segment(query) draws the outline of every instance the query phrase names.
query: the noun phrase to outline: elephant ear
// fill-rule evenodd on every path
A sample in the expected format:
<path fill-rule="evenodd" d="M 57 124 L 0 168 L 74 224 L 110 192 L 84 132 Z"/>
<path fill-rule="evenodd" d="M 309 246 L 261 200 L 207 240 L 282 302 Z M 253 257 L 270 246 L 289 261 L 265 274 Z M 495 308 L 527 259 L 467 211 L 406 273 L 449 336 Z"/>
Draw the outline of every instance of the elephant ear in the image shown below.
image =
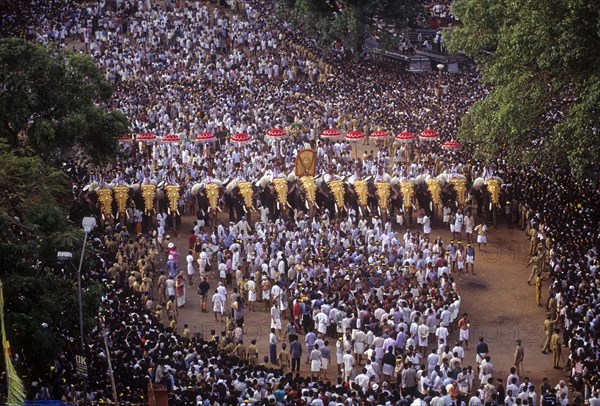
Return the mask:
<path fill-rule="evenodd" d="M 191 193 L 195 196 L 199 193 L 202 187 L 202 184 L 198 183 L 197 183 L 193 185 L 191 189 Z"/>
<path fill-rule="evenodd" d="M 478 190 L 479 190 L 484 186 L 485 182 L 483 178 L 481 177 L 477 178 L 473 181 L 473 189 Z"/>

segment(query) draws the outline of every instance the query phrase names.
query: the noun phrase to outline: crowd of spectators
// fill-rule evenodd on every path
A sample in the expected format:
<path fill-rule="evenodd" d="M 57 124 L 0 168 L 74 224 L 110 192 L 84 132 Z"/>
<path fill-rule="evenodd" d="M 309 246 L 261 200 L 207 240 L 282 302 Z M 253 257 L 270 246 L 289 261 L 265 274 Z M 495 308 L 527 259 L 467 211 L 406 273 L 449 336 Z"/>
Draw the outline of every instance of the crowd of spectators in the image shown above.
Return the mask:
<path fill-rule="evenodd" d="M 152 394 L 145 391 L 149 382 L 166 384 L 172 404 L 356 404 L 495 404 L 525 404 L 551 398 L 551 387 L 520 386 L 521 376 L 500 385 L 493 379 L 492 351 L 481 340 L 476 348 L 479 365 L 463 365 L 465 346 L 446 342 L 452 327 L 468 331 L 467 315 L 460 314 L 460 296 L 453 279 L 452 263 L 463 249 L 456 241 L 444 242 L 420 231 L 401 233 L 377 218 L 361 219 L 356 213 L 345 218 L 297 216 L 291 223 L 265 217 L 252 229 L 244 221 L 210 230 L 194 230 L 199 247 L 186 276 L 167 237 L 162 244 L 153 234 L 139 235 L 124 225 L 110 226 L 97 236 L 106 268 L 97 270 L 107 289 L 99 324 L 90 338 L 88 393 L 84 392 L 68 351 L 32 384 L 37 398 L 104 401 L 112 398 L 102 331 L 108 328 L 119 402 L 145 403 Z M 295 153 L 306 143 L 312 144 L 323 162 L 318 171 L 349 175 L 353 150 L 342 141 L 324 146 L 317 137 L 325 128 L 358 129 L 368 134 L 379 127 L 394 132 L 435 128 L 446 139 L 454 138 L 463 113 L 486 93 L 474 74 L 443 74 L 446 94 L 437 98 L 437 74 L 414 74 L 381 62 L 356 62 L 328 55 L 280 21 L 269 19 L 270 2 L 233 1 L 226 10 L 202 2 L 160 3 L 127 0 L 87 3 L 41 0 L 26 9 L 13 4 L 3 10 L 2 35 L 19 34 L 40 43 L 89 52 L 117 89 L 108 108 L 120 109 L 130 118 L 133 133 L 177 134 L 188 140 L 205 130 L 219 135 L 219 143 L 211 148 L 187 142 L 174 146 L 160 145 L 143 152 L 127 144 L 129 160 L 110 174 L 97 171 L 109 181 L 143 182 L 149 178 L 162 182 L 172 176 L 188 191 L 193 182 L 210 176 L 222 178 L 237 171 L 240 178 L 255 180 L 267 172 L 291 170 Z M 531 169 L 516 171 L 502 167 L 508 199 L 517 202 L 517 222 L 529 232 L 540 269 L 548 270 L 552 279 L 547 307 L 571 352 L 568 356 L 572 387 L 597 403 L 598 355 L 598 190 L 585 183 L 553 175 L 555 182 Z M 224 295 L 222 316 L 235 307 L 224 336 L 198 337 L 176 323 L 182 288 L 174 279 L 219 274 L 224 268 L 225 276 L 215 294 Z M 393 175 L 412 177 L 421 174 L 456 173 L 458 165 L 467 167 L 467 154 L 443 154 L 436 143 L 414 149 L 408 160 L 402 151 L 379 146 L 361 158 L 364 170 L 371 175 L 393 166 Z M 271 313 L 273 331 L 268 337 L 275 350 L 267 360 L 256 360 L 243 337 L 243 312 L 252 300 L 252 288 Z M 279 144 L 267 144 L 260 138 L 270 127 L 285 127 L 302 121 L 297 138 Z M 311 379 L 296 373 L 299 334 L 303 335 L 301 362 L 311 362 Z M 256 139 L 244 146 L 230 144 L 225 136 L 242 131 Z M 325 359 L 338 365 L 339 377 L 327 377 L 321 370 Z M 91 178 L 77 175 L 74 190 L 82 190 Z M 200 263 L 202 252 L 211 257 L 214 269 Z M 441 155 L 443 166 L 433 167 Z M 289 341 L 289 355 L 281 341 Z M 470 339 L 463 330 L 461 341 Z"/>

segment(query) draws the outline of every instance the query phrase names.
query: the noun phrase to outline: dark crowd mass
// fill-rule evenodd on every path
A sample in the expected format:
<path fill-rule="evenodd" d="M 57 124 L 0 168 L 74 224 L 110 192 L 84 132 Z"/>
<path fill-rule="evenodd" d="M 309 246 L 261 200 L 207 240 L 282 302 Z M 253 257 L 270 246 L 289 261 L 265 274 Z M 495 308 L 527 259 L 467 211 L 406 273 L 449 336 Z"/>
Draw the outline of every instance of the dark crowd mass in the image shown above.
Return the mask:
<path fill-rule="evenodd" d="M 262 404 L 289 405 L 541 405 L 600 404 L 598 395 L 600 299 L 598 291 L 599 191 L 593 183 L 562 174 L 542 175 L 534 167 L 512 168 L 500 156 L 483 163 L 472 158 L 468 149 L 450 151 L 441 146 L 455 139 L 462 115 L 487 93 L 475 73 L 441 74 L 445 92 L 438 97 L 438 73 L 408 73 L 400 66 L 369 60 L 357 62 L 341 50 L 326 52 L 280 19 L 271 1 L 178 2 L 130 1 L 81 2 L 38 0 L 25 7 L 9 2 L 2 18 L 2 35 L 18 35 L 42 44 L 90 54 L 116 90 L 107 108 L 121 110 L 130 119 L 132 136 L 123 137 L 121 160 L 103 168 L 90 165 L 85 156 L 67 157 L 61 165 L 74 184 L 73 221 L 93 215 L 98 223 L 92 238 L 99 266 L 87 277 L 102 281 L 106 287 L 97 327 L 87 338 L 89 373 L 86 392 L 75 367 L 76 340 L 47 370 L 26 382 L 30 399 L 99 404 L 147 404 L 158 396 L 148 385 L 164 385 L 170 405 Z M 501 221 L 527 235 L 531 255 L 529 283 L 536 285 L 536 303 L 546 309 L 544 352 L 569 376 L 557 382 L 530 382 L 523 370 L 524 347 L 517 341 L 509 376 L 498 375 L 493 345 L 471 334 L 469 315 L 461 309 L 462 296 L 455 278 L 464 274 L 478 275 L 477 263 L 491 231 Z M 223 326 L 209 335 L 196 334 L 178 319 L 188 297 L 199 294 L 201 312 Z M 269 329 L 267 354 L 244 329 L 246 316 L 262 310 Z M 300 151 L 313 149 L 315 174 L 312 183 L 294 173 Z M 435 129 L 435 140 L 394 141 L 394 134 L 409 131 L 419 135 L 424 129 Z M 114 219 L 103 215 L 102 189 L 111 191 Z M 271 140 L 264 135 L 273 128 L 285 130 L 287 138 Z M 342 137 L 355 130 L 370 136 L 350 143 Z M 118 186 L 127 189 L 123 210 L 116 208 Z M 107 372 L 109 356 L 114 370 L 116 399 Z M 27 370 L 26 356 L 14 359 L 18 370 Z M 329 140 L 321 136 L 329 128 L 342 134 Z M 448 5 L 441 2 L 430 9 L 445 15 Z M 550 279 L 546 302 L 541 300 L 544 279 Z M 146 186 L 156 187 L 148 204 L 143 193 Z M 435 228 L 451 232 L 452 240 L 442 239 Z M 212 134 L 208 142 L 196 142 L 197 134 Z M 247 183 L 252 191 L 250 206 L 245 199 Z M 475 354 L 476 363 L 468 365 L 465 354 Z M 232 134 L 248 135 L 244 142 L 236 142 Z M 372 135 L 378 131 L 390 132 L 380 140 Z M 177 196 L 171 198 L 169 186 L 177 186 Z M 108 331 L 108 354 L 102 331 Z M 193 230 L 183 229 L 191 220 Z"/>

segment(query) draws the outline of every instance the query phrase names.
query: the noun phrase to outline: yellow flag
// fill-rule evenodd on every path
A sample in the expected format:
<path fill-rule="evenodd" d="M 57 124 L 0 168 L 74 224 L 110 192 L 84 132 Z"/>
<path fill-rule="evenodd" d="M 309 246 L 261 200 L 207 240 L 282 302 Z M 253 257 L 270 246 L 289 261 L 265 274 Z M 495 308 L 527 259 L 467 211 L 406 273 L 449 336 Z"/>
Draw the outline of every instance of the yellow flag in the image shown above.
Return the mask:
<path fill-rule="evenodd" d="M 24 387 L 21 379 L 18 375 L 12 364 L 10 356 L 10 344 L 6 337 L 4 319 L 4 308 L 3 285 L 2 281 L 0 279 L 0 322 L 2 337 L 2 342 L 8 385 L 8 405 L 23 405 L 26 397 Z"/>

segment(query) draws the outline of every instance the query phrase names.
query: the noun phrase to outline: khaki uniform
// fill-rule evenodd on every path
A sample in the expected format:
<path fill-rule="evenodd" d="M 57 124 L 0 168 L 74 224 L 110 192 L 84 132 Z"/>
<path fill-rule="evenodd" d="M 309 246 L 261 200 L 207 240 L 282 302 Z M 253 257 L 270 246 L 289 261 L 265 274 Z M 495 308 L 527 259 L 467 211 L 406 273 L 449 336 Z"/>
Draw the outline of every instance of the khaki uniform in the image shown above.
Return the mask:
<path fill-rule="evenodd" d="M 558 332 L 554 332 L 551 337 L 551 343 L 553 354 L 553 364 L 554 368 L 558 368 L 560 363 L 561 354 L 562 348 L 561 338 Z"/>
<path fill-rule="evenodd" d="M 256 345 L 251 343 L 248 347 L 247 352 L 248 361 L 251 366 L 256 366 L 258 363 L 258 349 Z"/>
<path fill-rule="evenodd" d="M 282 349 L 279 353 L 277 357 L 277 360 L 284 374 L 285 374 L 290 371 L 291 360 L 291 356 L 290 352 L 286 349 Z"/>
<path fill-rule="evenodd" d="M 516 374 L 520 376 L 520 368 L 522 364 L 524 357 L 524 351 L 523 347 L 519 344 L 517 346 L 515 350 L 514 357 L 514 362 L 516 370 Z"/>
<path fill-rule="evenodd" d="M 546 339 L 544 343 L 542 351 L 547 352 L 551 351 L 550 350 L 550 345 L 552 333 L 555 327 L 558 318 L 554 318 L 556 319 L 547 319 L 544 321 L 544 325 L 546 337 Z"/>
<path fill-rule="evenodd" d="M 542 286 L 542 279 L 541 275 L 537 275 L 535 280 L 536 294 L 536 304 L 537 306 L 541 306 Z"/>

